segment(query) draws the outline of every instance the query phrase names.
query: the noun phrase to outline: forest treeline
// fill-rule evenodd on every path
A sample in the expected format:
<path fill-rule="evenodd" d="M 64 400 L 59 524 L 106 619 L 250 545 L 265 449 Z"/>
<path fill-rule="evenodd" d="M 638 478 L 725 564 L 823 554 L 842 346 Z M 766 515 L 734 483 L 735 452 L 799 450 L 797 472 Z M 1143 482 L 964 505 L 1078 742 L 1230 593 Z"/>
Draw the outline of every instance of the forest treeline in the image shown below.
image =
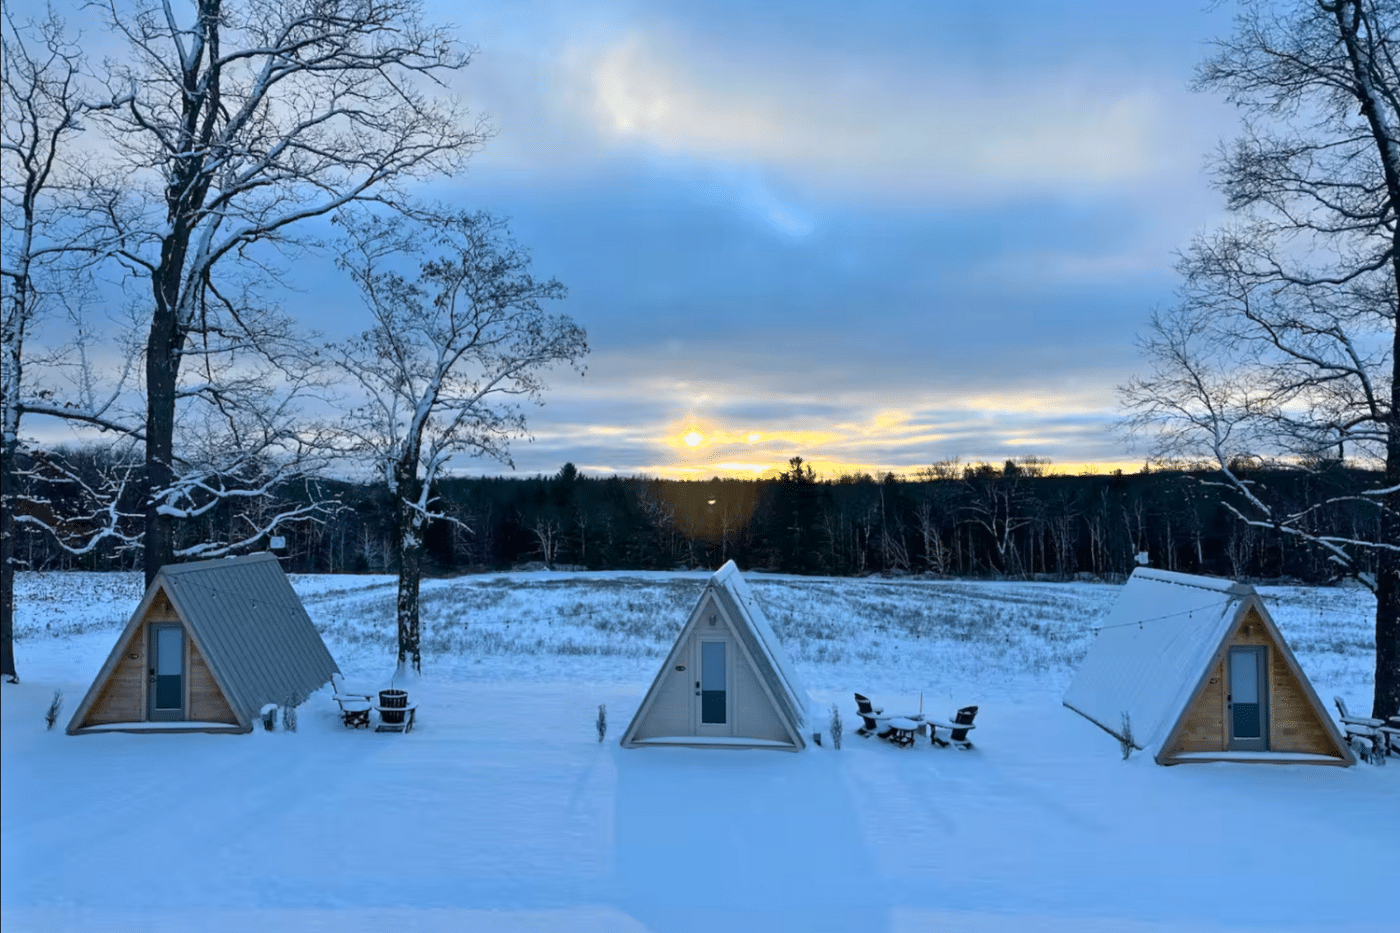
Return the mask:
<path fill-rule="evenodd" d="M 825 480 L 795 457 L 776 478 L 685 481 L 638 477 L 588 477 L 567 463 L 555 476 L 444 479 L 433 490 L 449 520 L 434 521 L 427 532 L 425 569 L 435 574 L 505 569 L 534 561 L 554 568 L 623 569 L 714 568 L 732 558 L 743 568 L 801 574 L 848 575 L 926 573 L 949 576 L 1066 579 L 1085 574 L 1110 578 L 1130 572 L 1142 551 L 1157 568 L 1253 579 L 1291 578 L 1314 584 L 1335 578 L 1335 566 L 1319 547 L 1239 521 L 1213 488 L 1218 471 L 1183 469 L 1074 475 L 1049 474 L 1046 461 L 1029 458 L 997 465 L 941 462 L 909 476 L 855 474 Z M 285 488 L 273 500 L 228 500 L 182 529 L 189 542 L 229 535 L 260 518 L 253 511 L 283 508 L 298 501 L 329 501 L 316 519 L 285 527 L 284 567 L 293 572 L 395 572 L 394 511 L 383 486 L 322 480 L 313 487 Z M 1235 464 L 1258 493 L 1285 512 L 1308 511 L 1319 528 L 1350 529 L 1358 539 L 1375 533 L 1376 512 L 1348 501 L 1347 494 L 1375 482 L 1371 473 L 1348 466 L 1316 464 L 1309 469 L 1281 469 Z M 140 550 L 109 543 L 83 556 L 57 549 L 44 534 L 21 527 L 18 555 L 32 569 L 139 569 Z M 72 487 L 32 489 L 33 498 L 62 514 L 80 514 Z"/>

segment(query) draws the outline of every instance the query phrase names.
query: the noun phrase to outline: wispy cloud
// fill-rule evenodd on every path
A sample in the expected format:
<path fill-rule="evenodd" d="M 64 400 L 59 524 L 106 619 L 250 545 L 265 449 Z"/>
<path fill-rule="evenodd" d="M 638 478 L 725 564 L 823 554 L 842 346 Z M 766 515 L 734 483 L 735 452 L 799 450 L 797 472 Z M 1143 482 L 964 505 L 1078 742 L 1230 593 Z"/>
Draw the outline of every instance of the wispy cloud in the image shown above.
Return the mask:
<path fill-rule="evenodd" d="M 1161 167 L 1164 151 L 1176 149 L 1164 132 L 1169 118 L 1164 100 L 1150 88 L 1124 88 L 1116 82 L 1061 78 L 1051 84 L 1008 78 L 1002 85 L 934 66 L 917 74 L 882 73 L 873 67 L 842 71 L 826 60 L 789 58 L 757 62 L 733 58 L 658 30 L 635 29 L 616 43 L 598 50 L 574 50 L 571 58 L 592 95 L 578 103 L 589 108 L 598 135 L 615 144 L 643 144 L 661 152 L 713 159 L 754 162 L 785 170 L 812 182 L 875 192 L 956 194 L 1040 190 L 1059 185 L 1099 186 L 1140 179 Z"/>

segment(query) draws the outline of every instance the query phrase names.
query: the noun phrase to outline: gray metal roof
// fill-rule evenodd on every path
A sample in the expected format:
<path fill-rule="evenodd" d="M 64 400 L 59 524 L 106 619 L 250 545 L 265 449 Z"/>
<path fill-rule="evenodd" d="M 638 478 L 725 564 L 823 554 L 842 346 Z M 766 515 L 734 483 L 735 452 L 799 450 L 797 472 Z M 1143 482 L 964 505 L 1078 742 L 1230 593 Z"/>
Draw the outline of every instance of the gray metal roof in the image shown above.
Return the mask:
<path fill-rule="evenodd" d="M 266 703 L 299 704 L 328 681 L 338 668 L 275 557 L 269 552 L 162 567 L 150 589 L 163 588 L 175 609 L 185 621 L 232 709 L 245 723 L 252 723 Z"/>

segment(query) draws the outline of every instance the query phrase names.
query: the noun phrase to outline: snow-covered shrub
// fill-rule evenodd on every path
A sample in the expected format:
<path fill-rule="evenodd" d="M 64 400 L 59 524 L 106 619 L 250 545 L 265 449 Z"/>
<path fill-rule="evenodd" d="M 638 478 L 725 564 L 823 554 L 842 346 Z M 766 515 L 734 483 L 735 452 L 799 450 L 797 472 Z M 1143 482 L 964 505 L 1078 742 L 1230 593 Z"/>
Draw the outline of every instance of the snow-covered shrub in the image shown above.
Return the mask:
<path fill-rule="evenodd" d="M 1119 737 L 1123 760 L 1127 760 L 1135 747 L 1130 718 L 1128 712 L 1123 712 L 1121 723 L 1121 731 Z"/>
<path fill-rule="evenodd" d="M 842 741 L 843 729 L 843 724 L 838 705 L 833 703 L 831 707 L 829 730 L 832 740 L 833 746 L 835 750 L 840 750 Z"/>
<path fill-rule="evenodd" d="M 599 744 L 604 741 L 607 729 L 606 704 L 599 704 L 596 725 L 598 740 Z"/>
<path fill-rule="evenodd" d="M 45 714 L 45 720 L 47 729 L 51 730 L 55 725 L 63 705 L 63 695 L 61 691 L 55 690 L 52 700 Z"/>
<path fill-rule="evenodd" d="M 284 731 L 295 733 L 297 730 L 297 706 L 290 698 L 281 709 L 282 724 Z"/>

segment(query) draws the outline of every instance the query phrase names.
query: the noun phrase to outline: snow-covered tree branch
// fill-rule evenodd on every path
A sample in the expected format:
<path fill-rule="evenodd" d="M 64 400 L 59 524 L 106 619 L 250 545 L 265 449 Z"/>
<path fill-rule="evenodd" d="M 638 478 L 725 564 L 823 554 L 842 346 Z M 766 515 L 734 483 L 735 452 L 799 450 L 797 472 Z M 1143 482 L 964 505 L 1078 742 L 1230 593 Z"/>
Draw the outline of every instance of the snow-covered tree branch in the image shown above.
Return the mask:
<path fill-rule="evenodd" d="M 120 533 L 115 497 L 128 475 L 115 485 L 86 489 L 90 513 L 85 521 L 40 509 L 50 520 L 40 521 L 30 502 L 21 502 L 21 458 L 25 455 L 22 425 L 26 415 L 45 416 L 131 436 L 137 429 L 115 405 L 126 382 L 124 371 L 109 381 L 96 373 L 88 352 L 91 346 L 89 274 L 93 259 L 109 247 L 74 208 L 74 191 L 79 175 L 74 141 L 83 131 L 83 118 L 100 107 L 88 101 L 81 52 L 53 12 L 37 22 L 18 22 L 8 6 L 0 15 L 0 247 L 0 675 L 16 678 L 12 639 L 16 520 L 20 515 L 54 533 L 61 547 L 83 550 Z M 39 329 L 47 321 L 61 339 L 40 341 Z M 72 379 L 43 379 L 38 372 L 56 377 L 66 372 Z M 68 319 L 56 321 L 61 310 Z"/>
<path fill-rule="evenodd" d="M 110 65 L 105 80 L 112 104 L 103 121 L 127 184 L 90 197 L 90 210 L 109 226 L 119 261 L 149 289 L 145 352 L 146 568 L 148 579 L 175 555 L 175 524 L 180 518 L 176 420 L 183 398 L 198 395 L 218 409 L 226 396 L 187 362 L 256 354 L 275 364 L 279 358 L 266 344 L 278 327 L 256 309 L 272 307 L 261 289 L 279 284 L 279 261 L 305 244 L 296 239 L 305 222 L 357 202 L 398 203 L 405 180 L 456 172 L 487 135 L 484 125 L 469 122 L 457 102 L 440 92 L 442 77 L 467 65 L 469 54 L 448 30 L 423 24 L 417 0 L 193 0 L 187 3 L 103 0 L 108 25 L 128 44 L 129 56 Z"/>

